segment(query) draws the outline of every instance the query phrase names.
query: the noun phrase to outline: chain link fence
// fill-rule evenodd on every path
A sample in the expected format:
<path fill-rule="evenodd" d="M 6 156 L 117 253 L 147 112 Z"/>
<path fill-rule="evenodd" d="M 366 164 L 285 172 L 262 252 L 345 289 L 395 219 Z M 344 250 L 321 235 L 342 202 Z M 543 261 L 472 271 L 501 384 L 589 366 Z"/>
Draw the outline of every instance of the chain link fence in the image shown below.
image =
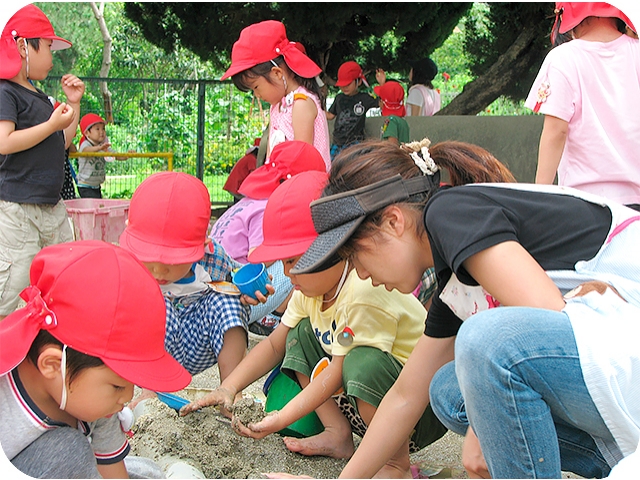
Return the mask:
<path fill-rule="evenodd" d="M 107 120 L 107 136 L 116 152 L 133 152 L 149 154 L 156 152 L 173 154 L 173 170 L 188 173 L 201 178 L 210 191 L 213 205 L 224 205 L 232 203 L 233 197 L 222 189 L 231 168 L 253 143 L 254 139 L 261 136 L 268 123 L 268 108 L 252 96 L 238 91 L 232 83 L 213 80 L 108 78 L 83 77 L 86 88 L 81 104 L 81 114 L 96 113 Z M 137 186 L 152 173 L 169 170 L 166 154 L 164 157 L 139 158 L 108 162 L 106 166 L 107 178 L 103 187 L 103 195 L 108 198 L 130 198 Z M 50 77 L 36 85 L 55 100 L 64 100 L 59 77 Z M 77 169 L 77 160 L 72 160 L 72 165 Z M 79 132 L 74 144 L 79 145 Z M 104 95 L 105 88 L 110 95 Z"/>

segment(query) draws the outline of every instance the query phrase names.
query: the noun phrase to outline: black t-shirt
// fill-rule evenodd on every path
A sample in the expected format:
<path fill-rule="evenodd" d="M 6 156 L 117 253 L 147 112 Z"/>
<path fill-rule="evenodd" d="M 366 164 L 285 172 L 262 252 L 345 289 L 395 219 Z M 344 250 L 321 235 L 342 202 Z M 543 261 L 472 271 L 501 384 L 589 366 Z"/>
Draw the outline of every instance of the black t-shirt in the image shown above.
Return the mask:
<path fill-rule="evenodd" d="M 343 146 L 355 141 L 364 139 L 364 132 L 366 113 L 369 110 L 378 106 L 378 101 L 370 95 L 366 93 L 359 92 L 352 96 L 348 96 L 342 93 L 338 94 L 330 108 L 329 112 L 336 115 L 333 132 L 333 144 Z"/>
<path fill-rule="evenodd" d="M 61 199 L 60 194 L 64 179 L 65 146 L 63 131 L 57 131 L 36 145 L 26 150 L 6 155 L 0 155 L 0 199 L 17 203 L 46 204 L 55 204 Z M 39 90 L 35 92 L 13 82 L 0 79 L 0 120 L 13 121 L 16 130 L 23 130 L 45 122 L 49 119 L 53 111 L 53 106 L 48 96 Z"/>
<path fill-rule="evenodd" d="M 474 286 L 478 284 L 464 268 L 463 262 L 475 254 L 492 246 L 508 241 L 515 241 L 521 244 L 545 270 L 573 270 L 576 262 L 593 258 L 604 243 L 611 227 L 612 215 L 608 207 L 592 203 L 582 199 L 559 193 L 546 193 L 499 186 L 470 185 L 444 189 L 434 195 L 425 208 L 424 219 L 432 250 L 438 285 L 426 323 L 425 334 L 434 337 L 447 337 L 455 335 L 462 322 L 438 296 L 454 271 L 461 283 Z"/>

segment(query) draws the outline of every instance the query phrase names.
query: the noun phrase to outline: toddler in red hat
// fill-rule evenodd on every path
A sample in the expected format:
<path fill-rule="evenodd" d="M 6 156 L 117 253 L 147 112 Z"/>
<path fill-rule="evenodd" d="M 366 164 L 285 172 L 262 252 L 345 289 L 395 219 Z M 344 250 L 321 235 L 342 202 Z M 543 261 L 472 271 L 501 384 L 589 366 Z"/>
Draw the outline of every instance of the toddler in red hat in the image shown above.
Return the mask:
<path fill-rule="evenodd" d="M 325 171 L 324 160 L 316 148 L 305 142 L 295 140 L 276 145 L 268 162 L 248 175 L 239 188 L 239 193 L 245 196 L 238 202 L 227 210 L 212 227 L 211 238 L 219 243 L 233 259 L 242 264 L 249 263 L 248 256 L 263 240 L 263 217 L 268 198 L 279 185 L 300 173 L 308 170 Z M 259 335 L 268 335 L 278 323 L 279 317 L 286 307 L 286 302 L 292 290 L 292 284 L 284 274 L 282 262 L 272 262 L 267 265 L 275 291 L 264 304 L 259 304 L 252 307 L 248 330 Z"/>
<path fill-rule="evenodd" d="M 426 311 L 414 295 L 387 290 L 381 286 L 374 287 L 370 280 L 361 280 L 350 262 L 335 255 L 309 274 L 292 274 L 292 268 L 318 236 L 311 216 L 310 203 L 319 198 L 329 176 L 325 172 L 307 171 L 299 174 L 280 185 L 269 198 L 264 214 L 264 241 L 248 255 L 252 262 L 281 260 L 295 290 L 280 323 L 270 335 L 251 350 L 245 358 L 214 392 L 184 408 L 181 415 L 209 405 L 231 406 L 237 393 L 276 367 L 281 370 L 272 374 L 293 378 L 302 389 L 297 395 L 287 397 L 288 402 L 281 410 L 273 412 L 259 423 L 236 427 L 240 434 L 258 439 L 275 432 L 292 432 L 305 438 L 284 437 L 287 449 L 309 456 L 318 455 L 349 459 L 354 452 L 353 433 L 363 436 L 384 394 L 392 385 L 422 333 Z M 428 407 L 419 422 L 412 437 L 413 447 L 419 449 L 439 439 L 446 431 Z M 306 416 L 313 409 L 323 427 L 314 432 L 297 431 L 296 422 Z M 408 440 L 393 458 L 394 462 L 406 462 L 408 469 L 410 448 Z M 267 392 L 267 406 L 272 395 L 278 398 L 286 394 L 278 390 L 276 376 Z"/>
<path fill-rule="evenodd" d="M 558 185 L 571 187 L 608 198 L 640 211 L 640 163 L 637 158 L 640 147 L 640 72 L 640 44 L 638 39 L 625 34 L 627 27 L 635 32 L 635 27 L 623 12 L 608 3 L 596 2 L 556 2 L 556 18 L 551 35 L 554 46 L 545 59 L 526 99 L 525 106 L 544 115 L 544 121 L 539 148 L 536 183 L 552 184 L 557 177 Z"/>
<path fill-rule="evenodd" d="M 191 376 L 164 348 L 165 326 L 165 307 L 161 292 L 152 276 L 134 256 L 117 246 L 99 241 L 80 241 L 45 247 L 34 257 L 30 272 L 30 285 L 20 294 L 27 304 L 0 322 L 0 443 L 5 454 L 16 468 L 29 476 L 39 478 L 129 478 L 124 461 L 130 450 L 126 433 L 132 428 L 133 416 L 124 405 L 131 400 L 135 385 L 159 391 L 177 391 L 190 384 Z"/>
<path fill-rule="evenodd" d="M 44 246 L 72 240 L 73 236 L 67 218 L 66 209 L 61 197 L 65 168 L 65 151 L 70 145 L 76 132 L 81 100 L 85 87 L 83 82 L 73 75 L 63 75 L 61 84 L 68 101 L 54 108 L 49 97 L 33 85 L 32 80 L 44 80 L 52 67 L 52 51 L 71 47 L 70 42 L 56 36 L 53 27 L 44 13 L 34 5 L 27 5 L 16 12 L 5 25 L 0 38 L 0 223 L 0 254 L 6 267 L 0 269 L 0 320 L 15 310 L 19 303 L 19 294 L 29 281 L 29 268 L 35 254 Z"/>
<path fill-rule="evenodd" d="M 244 92 L 252 92 L 260 99 L 271 104 L 269 134 L 266 157 L 269 158 L 276 145 L 285 141 L 296 140 L 304 141 L 316 147 L 325 161 L 326 171 L 330 169 L 329 134 L 327 120 L 324 113 L 324 98 L 318 76 L 323 72 L 304 52 L 304 48 L 298 43 L 289 41 L 286 35 L 285 27 L 280 21 L 268 20 L 248 26 L 241 31 L 240 37 L 233 45 L 231 57 L 232 63 L 221 79 L 231 78 L 236 87 Z"/>
<path fill-rule="evenodd" d="M 390 141 L 398 146 L 401 143 L 408 143 L 410 139 L 409 133 L 410 129 L 408 123 L 404 118 L 406 111 L 404 104 L 404 90 L 401 84 L 395 81 L 390 80 L 382 83 L 381 85 L 374 87 L 374 92 L 379 98 L 380 106 L 383 118 L 386 117 L 381 129 L 381 139 Z"/>
<path fill-rule="evenodd" d="M 126 160 L 128 157 L 78 157 L 78 163 L 77 182 L 79 195 L 83 198 L 102 198 L 101 185 L 105 180 L 106 176 L 105 169 L 105 165 L 107 161 L 120 160 Z M 104 119 L 95 113 L 88 113 L 82 117 L 79 124 L 82 135 L 78 148 L 78 152 L 114 152 L 107 137 L 105 127 L 106 123 Z"/>
<path fill-rule="evenodd" d="M 367 111 L 378 106 L 377 100 L 369 94 L 359 90 L 361 85 L 369 86 L 361 68 L 355 61 L 346 61 L 339 67 L 336 85 L 342 91 L 335 98 L 326 115 L 329 120 L 335 119 L 332 136 L 331 155 L 332 160 L 343 149 L 350 145 L 362 141 L 365 137 L 365 120 Z"/>
<path fill-rule="evenodd" d="M 248 344 L 247 329 L 250 308 L 242 304 L 238 295 L 218 291 L 211 282 L 227 280 L 232 269 L 239 265 L 226 255 L 221 247 L 207 238 L 211 210 L 209 191 L 202 181 L 193 176 L 179 172 L 162 172 L 151 175 L 140 184 L 131 198 L 127 225 L 119 240 L 120 246 L 134 254 L 148 269 L 157 281 L 165 297 L 166 311 L 166 328 L 165 347 L 178 362 L 192 374 L 197 374 L 218 363 L 221 379 L 225 379 L 243 357 Z M 148 391 L 136 398 L 135 403 L 151 395 Z"/>

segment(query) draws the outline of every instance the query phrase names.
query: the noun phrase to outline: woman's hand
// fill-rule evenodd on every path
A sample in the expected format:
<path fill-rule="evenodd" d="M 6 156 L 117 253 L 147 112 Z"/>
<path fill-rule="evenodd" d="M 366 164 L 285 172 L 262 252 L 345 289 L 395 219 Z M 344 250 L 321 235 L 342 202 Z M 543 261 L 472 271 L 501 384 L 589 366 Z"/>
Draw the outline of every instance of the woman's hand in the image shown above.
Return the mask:
<path fill-rule="evenodd" d="M 280 425 L 279 411 L 272 411 L 259 422 L 245 426 L 234 416 L 232 420 L 232 427 L 240 435 L 256 439 L 261 439 L 272 433 L 279 431 L 284 427 Z"/>
<path fill-rule="evenodd" d="M 190 413 L 201 409 L 205 407 L 221 405 L 224 413 L 224 409 L 228 412 L 231 408 L 236 394 L 225 388 L 220 387 L 209 393 L 203 397 L 181 408 L 179 414 L 180 416 L 184 416 Z"/>
<path fill-rule="evenodd" d="M 488 468 L 480 447 L 479 441 L 472 428 L 469 425 L 462 447 L 462 463 L 470 478 L 491 478 Z"/>

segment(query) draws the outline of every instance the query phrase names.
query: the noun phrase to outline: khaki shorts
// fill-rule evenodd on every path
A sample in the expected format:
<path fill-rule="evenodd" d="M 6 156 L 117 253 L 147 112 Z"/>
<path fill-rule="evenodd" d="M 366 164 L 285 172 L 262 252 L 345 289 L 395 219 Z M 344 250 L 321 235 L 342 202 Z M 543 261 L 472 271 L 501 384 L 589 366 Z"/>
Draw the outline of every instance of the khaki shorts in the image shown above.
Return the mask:
<path fill-rule="evenodd" d="M 29 270 L 34 256 L 44 247 L 73 240 L 73 235 L 64 202 L 60 200 L 57 205 L 29 204 L 22 204 L 0 200 L 0 315 L 5 316 L 10 314 L 19 306 L 21 301 L 19 295 L 23 289 L 29 285 Z"/>

